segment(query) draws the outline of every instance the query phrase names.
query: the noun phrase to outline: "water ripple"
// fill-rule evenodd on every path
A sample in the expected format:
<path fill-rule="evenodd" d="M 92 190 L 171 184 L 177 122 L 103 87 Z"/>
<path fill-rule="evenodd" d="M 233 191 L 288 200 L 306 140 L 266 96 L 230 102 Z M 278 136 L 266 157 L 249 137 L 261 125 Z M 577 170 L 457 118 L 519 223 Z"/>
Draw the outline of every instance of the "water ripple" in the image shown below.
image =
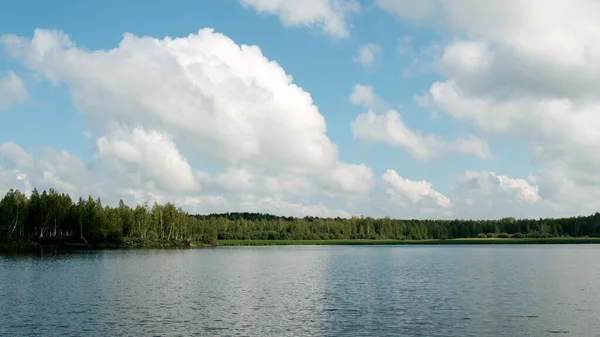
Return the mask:
<path fill-rule="evenodd" d="M 0 336 L 42 335 L 47 336 L 165 336 L 484 336 L 546 336 L 550 334 L 594 337 L 600 329 L 600 288 L 597 283 L 600 271 L 596 261 L 600 250 L 597 246 L 441 247 L 258 247 L 171 251 L 135 250 L 64 254 L 36 256 L 14 256 L 0 258 Z"/>

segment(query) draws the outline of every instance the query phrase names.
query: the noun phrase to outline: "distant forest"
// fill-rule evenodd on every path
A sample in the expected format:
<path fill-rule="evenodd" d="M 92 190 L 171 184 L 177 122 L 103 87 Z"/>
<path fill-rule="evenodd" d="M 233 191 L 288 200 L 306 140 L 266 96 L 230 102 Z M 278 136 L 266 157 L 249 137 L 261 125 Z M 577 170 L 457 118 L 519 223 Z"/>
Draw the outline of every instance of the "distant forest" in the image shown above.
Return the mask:
<path fill-rule="evenodd" d="M 11 190 L 0 200 L 0 241 L 33 241 L 47 239 L 69 239 L 99 242 L 128 238 L 151 241 L 168 240 L 186 240 L 209 243 L 220 239 L 277 240 L 377 239 L 414 240 L 489 237 L 520 237 L 535 238 L 558 237 L 600 237 L 600 213 L 584 216 L 556 219 L 517 219 L 509 217 L 498 220 L 420 220 L 360 217 L 347 219 L 310 217 L 298 218 L 256 213 L 233 213 L 198 215 L 190 214 L 170 203 L 150 205 L 146 204 L 129 207 L 121 200 L 117 207 L 104 206 L 99 198 L 91 198 L 74 200 L 67 194 L 59 193 L 52 189 L 41 193 L 34 189 L 29 197 L 17 190 Z"/>

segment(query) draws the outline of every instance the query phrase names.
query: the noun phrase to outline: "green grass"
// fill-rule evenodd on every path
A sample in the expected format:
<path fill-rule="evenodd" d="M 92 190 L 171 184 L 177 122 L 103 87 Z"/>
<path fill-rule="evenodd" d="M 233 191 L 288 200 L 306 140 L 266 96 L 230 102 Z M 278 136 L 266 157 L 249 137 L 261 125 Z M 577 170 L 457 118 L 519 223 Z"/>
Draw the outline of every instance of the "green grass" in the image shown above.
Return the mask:
<path fill-rule="evenodd" d="M 220 246 L 274 246 L 297 245 L 449 245 L 496 244 L 600 244 L 600 238 L 479 238 L 466 238 L 464 239 L 434 240 L 387 240 L 383 239 L 377 240 L 220 240 L 216 243 Z M 93 244 L 93 249 L 105 249 L 131 247 L 132 248 L 195 248 L 211 246 L 211 245 L 183 240 L 157 241 L 146 241 L 130 239 L 121 239 L 120 242 L 100 242 Z M 0 249 L 49 247 L 71 249 L 87 249 L 88 247 L 79 242 L 69 242 L 57 241 L 55 242 L 42 243 L 34 242 L 0 242 Z"/>
<path fill-rule="evenodd" d="M 92 249 L 110 249 L 133 248 L 152 248 L 150 249 L 163 248 L 167 249 L 174 248 L 194 248 L 211 246 L 208 244 L 181 239 L 163 240 L 145 240 L 130 238 L 120 238 L 120 239 L 109 241 L 89 241 L 90 246 L 80 240 L 66 239 L 50 239 L 34 241 L 22 241 L 0 242 L 0 250 L 5 249 L 34 249 L 38 248 L 75 249 L 81 249 L 85 250 Z"/>
<path fill-rule="evenodd" d="M 219 246 L 272 246 L 295 245 L 430 245 L 453 244 L 600 244 L 600 238 L 525 238 L 517 239 L 487 238 L 468 238 L 464 239 L 434 240 L 218 240 Z"/>

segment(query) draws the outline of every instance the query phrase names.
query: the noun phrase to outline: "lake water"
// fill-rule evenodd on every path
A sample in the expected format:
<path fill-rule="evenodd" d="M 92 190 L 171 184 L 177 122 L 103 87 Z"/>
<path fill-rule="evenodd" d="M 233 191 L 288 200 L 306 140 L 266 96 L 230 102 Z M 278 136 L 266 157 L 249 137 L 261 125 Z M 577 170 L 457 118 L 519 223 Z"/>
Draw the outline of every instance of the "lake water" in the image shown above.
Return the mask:
<path fill-rule="evenodd" d="M 0 336 L 166 336 L 442 336 L 600 336 L 600 245 L 490 245 L 486 246 L 348 246 L 244 247 L 186 250 L 128 250 L 32 255 L 0 255 Z"/>

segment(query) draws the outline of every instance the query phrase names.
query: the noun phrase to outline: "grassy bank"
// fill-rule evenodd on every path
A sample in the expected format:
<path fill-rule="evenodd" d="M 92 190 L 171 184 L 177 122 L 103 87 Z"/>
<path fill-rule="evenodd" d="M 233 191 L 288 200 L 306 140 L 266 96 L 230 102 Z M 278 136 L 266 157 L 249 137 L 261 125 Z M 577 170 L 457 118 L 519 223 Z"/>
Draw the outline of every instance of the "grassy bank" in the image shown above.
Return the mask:
<path fill-rule="evenodd" d="M 164 249 L 193 248 L 223 246 L 275 246 L 298 245 L 462 245 L 485 244 L 600 244 L 600 238 L 474 238 L 439 240 L 331 240 L 220 240 L 216 243 L 210 244 L 185 240 L 159 240 L 153 241 L 127 238 L 123 238 L 117 241 L 101 242 L 89 242 L 89 245 L 83 242 L 67 240 L 44 240 L 24 242 L 0 242 L 0 249 L 28 249 L 43 248 L 66 249 L 110 249 L 133 248 Z"/>
<path fill-rule="evenodd" d="M 214 246 L 216 244 L 209 244 L 180 239 L 176 240 L 147 240 L 128 238 L 121 238 L 121 239 L 109 241 L 91 241 L 87 242 L 75 240 L 59 239 L 52 239 L 18 242 L 20 241 L 0 242 L 0 249 L 33 249 L 40 248 L 63 249 L 81 249 L 85 250 L 94 249 L 108 249 L 131 248 L 163 248 L 167 249 L 180 248 L 190 248 Z"/>
<path fill-rule="evenodd" d="M 600 238 L 511 238 L 507 239 L 493 238 L 468 238 L 464 239 L 434 240 L 218 240 L 218 246 L 248 246 L 303 245 L 416 245 L 473 244 L 600 244 Z"/>

